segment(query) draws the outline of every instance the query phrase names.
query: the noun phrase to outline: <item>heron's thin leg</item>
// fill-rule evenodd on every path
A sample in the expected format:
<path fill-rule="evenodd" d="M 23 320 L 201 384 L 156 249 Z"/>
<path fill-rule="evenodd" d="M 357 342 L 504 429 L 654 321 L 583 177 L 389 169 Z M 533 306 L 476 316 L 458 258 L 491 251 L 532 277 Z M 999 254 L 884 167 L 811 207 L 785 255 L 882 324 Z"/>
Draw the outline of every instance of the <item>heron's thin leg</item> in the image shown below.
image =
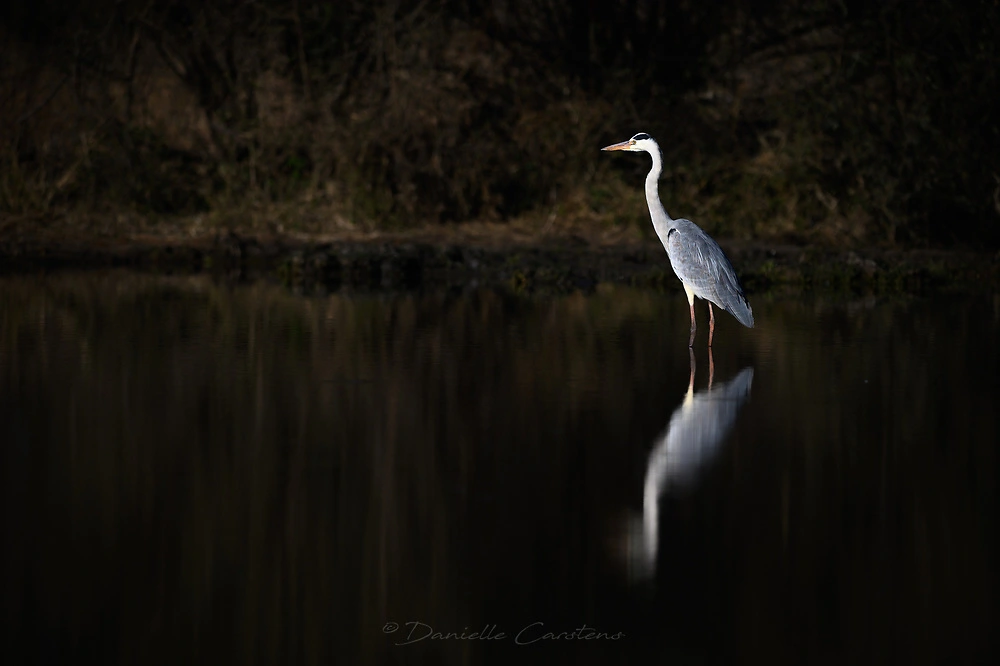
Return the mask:
<path fill-rule="evenodd" d="M 714 312 L 713 306 L 711 301 L 708 301 L 708 305 L 710 314 L 709 330 L 708 343 L 709 348 L 711 348 L 714 334 L 715 323 Z"/>
<path fill-rule="evenodd" d="M 714 376 L 714 360 L 712 347 L 711 346 L 708 348 L 709 370 L 708 390 L 711 390 Z"/>
<path fill-rule="evenodd" d="M 694 351 L 693 353 L 693 348 L 689 346 L 690 374 L 688 392 L 690 395 L 693 391 L 695 376 L 696 365 Z"/>
<path fill-rule="evenodd" d="M 696 331 L 696 326 L 695 311 L 693 301 L 690 305 L 690 316 L 691 320 L 690 329 L 689 344 L 689 348 L 693 347 Z"/>
<path fill-rule="evenodd" d="M 693 347 L 695 337 L 696 329 L 695 309 L 694 308 L 695 295 L 692 289 L 685 283 L 682 284 L 689 302 L 691 324 L 689 340 L 689 347 Z"/>

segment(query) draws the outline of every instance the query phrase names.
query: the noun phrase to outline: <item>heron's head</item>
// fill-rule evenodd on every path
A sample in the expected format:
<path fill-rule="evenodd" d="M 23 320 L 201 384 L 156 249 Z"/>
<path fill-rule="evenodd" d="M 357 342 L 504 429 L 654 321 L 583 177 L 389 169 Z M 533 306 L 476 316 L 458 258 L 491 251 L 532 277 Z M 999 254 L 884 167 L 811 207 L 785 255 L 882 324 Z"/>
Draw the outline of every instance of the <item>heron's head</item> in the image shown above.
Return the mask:
<path fill-rule="evenodd" d="M 617 151 L 621 150 L 633 152 L 648 152 L 652 153 L 657 144 L 647 133 L 638 133 L 628 140 L 623 142 L 607 146 L 601 149 L 604 151 Z"/>

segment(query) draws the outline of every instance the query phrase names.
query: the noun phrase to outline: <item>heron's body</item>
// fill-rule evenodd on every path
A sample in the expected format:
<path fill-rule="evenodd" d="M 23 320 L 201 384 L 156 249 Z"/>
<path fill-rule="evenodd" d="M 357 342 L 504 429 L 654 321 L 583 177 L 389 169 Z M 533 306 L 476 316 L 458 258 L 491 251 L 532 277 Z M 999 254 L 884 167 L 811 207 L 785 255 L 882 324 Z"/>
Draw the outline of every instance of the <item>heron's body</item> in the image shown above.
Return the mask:
<path fill-rule="evenodd" d="M 633 152 L 648 152 L 652 158 L 652 167 L 646 178 L 645 193 L 653 227 L 668 255 L 673 270 L 683 284 L 689 303 L 691 318 L 689 346 L 693 345 L 696 326 L 694 312 L 694 297 L 709 301 L 710 320 L 709 347 L 714 334 L 714 318 L 713 303 L 729 312 L 746 327 L 754 327 L 752 310 L 733 267 L 716 241 L 689 219 L 671 219 L 660 201 L 658 190 L 658 182 L 662 169 L 662 159 L 658 144 L 646 134 L 640 133 L 628 141 L 606 147 L 602 150 L 625 150 Z"/>
<path fill-rule="evenodd" d="M 686 219 L 673 220 L 666 237 L 660 239 L 666 250 L 672 267 L 682 283 L 691 301 L 691 294 L 712 303 L 729 312 L 746 327 L 753 327 L 752 310 L 745 296 L 734 269 L 716 242 L 696 224 Z"/>

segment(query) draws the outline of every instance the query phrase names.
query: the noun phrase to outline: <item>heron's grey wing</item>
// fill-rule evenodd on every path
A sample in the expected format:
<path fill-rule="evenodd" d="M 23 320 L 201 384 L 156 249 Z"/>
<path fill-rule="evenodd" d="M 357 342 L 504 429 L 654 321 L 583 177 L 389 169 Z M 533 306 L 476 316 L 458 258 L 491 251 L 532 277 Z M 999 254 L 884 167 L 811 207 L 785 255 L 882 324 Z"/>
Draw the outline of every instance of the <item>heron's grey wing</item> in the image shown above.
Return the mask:
<path fill-rule="evenodd" d="M 666 248 L 673 268 L 678 277 L 699 297 L 710 301 L 734 315 L 742 324 L 749 327 L 753 326 L 752 310 L 733 267 L 719 245 L 698 226 L 687 220 L 675 220 L 675 227 L 668 232 Z"/>

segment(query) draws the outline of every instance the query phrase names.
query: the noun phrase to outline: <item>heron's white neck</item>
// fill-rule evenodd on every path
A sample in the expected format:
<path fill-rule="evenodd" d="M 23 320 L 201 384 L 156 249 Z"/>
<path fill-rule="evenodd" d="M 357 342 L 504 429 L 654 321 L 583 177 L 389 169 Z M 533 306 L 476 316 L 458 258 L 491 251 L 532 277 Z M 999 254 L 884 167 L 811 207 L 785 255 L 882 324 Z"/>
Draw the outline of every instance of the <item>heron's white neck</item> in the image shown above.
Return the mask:
<path fill-rule="evenodd" d="M 660 149 L 654 142 L 654 149 L 649 152 L 652 159 L 652 167 L 646 178 L 645 185 L 645 192 L 653 226 L 662 243 L 666 246 L 666 240 L 673 221 L 665 210 L 660 200 L 658 192 L 658 181 L 662 171 L 662 161 Z"/>

